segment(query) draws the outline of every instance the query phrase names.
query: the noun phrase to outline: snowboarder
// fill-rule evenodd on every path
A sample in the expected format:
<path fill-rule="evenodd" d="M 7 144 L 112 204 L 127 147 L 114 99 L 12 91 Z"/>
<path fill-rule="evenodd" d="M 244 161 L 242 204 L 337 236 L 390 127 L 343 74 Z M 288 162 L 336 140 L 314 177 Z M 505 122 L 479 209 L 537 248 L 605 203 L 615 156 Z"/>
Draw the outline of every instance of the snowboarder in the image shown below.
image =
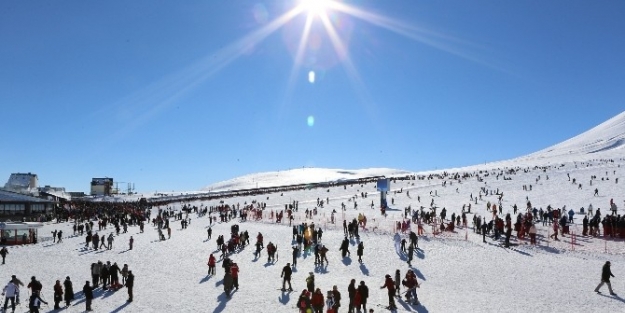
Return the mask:
<path fill-rule="evenodd" d="M 601 281 L 599 285 L 595 288 L 594 292 L 600 293 L 599 289 L 603 286 L 604 283 L 607 284 L 609 290 L 611 295 L 616 295 L 611 288 L 610 277 L 614 277 L 614 276 L 611 272 L 610 268 L 611 264 L 609 260 L 604 265 L 602 269 Z"/>
<path fill-rule="evenodd" d="M 283 282 L 282 291 L 286 291 L 285 286 L 288 281 L 289 288 L 288 291 L 293 291 L 291 284 L 291 281 L 292 271 L 289 263 L 287 263 L 285 267 L 284 265 L 281 275 L 281 278 L 283 278 Z"/>

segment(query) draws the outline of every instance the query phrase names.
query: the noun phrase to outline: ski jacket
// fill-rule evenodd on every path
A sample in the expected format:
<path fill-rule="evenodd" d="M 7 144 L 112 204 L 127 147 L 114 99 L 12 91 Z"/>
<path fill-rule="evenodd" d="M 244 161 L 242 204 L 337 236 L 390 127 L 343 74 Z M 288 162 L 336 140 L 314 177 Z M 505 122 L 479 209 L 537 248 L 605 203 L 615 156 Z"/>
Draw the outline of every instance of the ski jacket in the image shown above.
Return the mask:
<path fill-rule="evenodd" d="M 288 280 L 291 278 L 292 272 L 292 268 L 291 270 L 290 266 L 285 266 L 283 269 L 281 276 Z"/>
<path fill-rule="evenodd" d="M 602 273 L 601 280 L 605 282 L 610 282 L 610 277 L 614 277 L 614 276 L 611 272 L 609 263 L 607 263 L 603 266 L 602 271 Z"/>
<path fill-rule="evenodd" d="M 363 284 L 360 284 L 358 288 L 358 292 L 363 300 L 366 300 L 369 296 L 369 290 L 367 286 Z"/>
<path fill-rule="evenodd" d="M 89 286 L 87 283 L 83 288 L 83 294 L 84 294 L 86 299 L 93 299 L 93 287 Z"/>
<path fill-rule="evenodd" d="M 60 286 L 60 282 L 56 284 L 55 283 L 53 290 L 54 288 L 54 295 L 60 297 L 63 295 L 63 290 L 61 284 Z"/>
<path fill-rule="evenodd" d="M 13 297 L 15 297 L 17 293 L 17 287 L 13 282 L 9 282 L 4 288 L 3 290 L 3 294 L 8 298 Z"/>
<path fill-rule="evenodd" d="M 384 284 L 380 289 L 387 288 L 389 293 L 394 293 L 395 291 L 395 286 L 393 281 L 391 277 L 387 277 Z"/>
<path fill-rule="evenodd" d="M 209 266 L 214 266 L 216 265 L 216 261 L 215 257 L 211 255 L 209 258 L 208 263 Z"/>
<path fill-rule="evenodd" d="M 311 298 L 311 305 L 314 307 L 323 307 L 324 303 L 324 298 L 322 293 L 320 292 L 314 292 Z"/>
<path fill-rule="evenodd" d="M 238 265 L 235 263 L 231 266 L 230 271 L 233 278 L 238 278 L 239 270 Z"/>

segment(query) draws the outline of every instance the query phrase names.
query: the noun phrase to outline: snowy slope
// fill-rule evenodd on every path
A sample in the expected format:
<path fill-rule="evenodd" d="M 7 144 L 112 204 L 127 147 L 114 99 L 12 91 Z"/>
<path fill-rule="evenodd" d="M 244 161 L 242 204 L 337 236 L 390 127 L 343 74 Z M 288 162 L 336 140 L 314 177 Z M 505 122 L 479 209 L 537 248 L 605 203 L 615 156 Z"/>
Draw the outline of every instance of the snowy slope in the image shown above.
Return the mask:
<path fill-rule="evenodd" d="M 487 237 L 486 242 L 470 228 L 457 228 L 455 232 L 434 236 L 429 226 L 418 244 L 422 249 L 411 263 L 422 285 L 418 292 L 423 306 L 413 307 L 402 301 L 397 302 L 403 311 L 422 312 L 559 312 L 622 311 L 625 298 L 607 296 L 607 288 L 601 296 L 591 292 L 599 282 L 602 265 L 608 260 L 612 261 L 613 287 L 617 293 L 625 293 L 625 240 L 581 236 L 581 208 L 591 204 L 605 213 L 611 197 L 618 206 L 618 214 L 623 214 L 625 199 L 623 192 L 625 160 L 621 149 L 604 149 L 600 154 L 612 160 L 607 161 L 596 158 L 586 143 L 600 141 L 586 138 L 565 149 L 575 148 L 575 162 L 567 155 L 549 155 L 551 167 L 535 168 L 546 164 L 539 156 L 459 169 L 473 175 L 465 179 L 437 178 L 393 183 L 388 198 L 394 203 L 385 217 L 376 208 L 380 198 L 374 184 L 308 190 L 197 202 L 191 204 L 209 206 L 218 205 L 220 200 L 232 205 L 256 202 L 267 202 L 267 212 L 264 221 L 233 222 L 213 224 L 213 240 L 206 240 L 208 219 L 191 214 L 192 222 L 188 229 L 181 230 L 179 222 L 172 221 L 172 239 L 158 242 L 156 230 L 149 224 L 141 235 L 136 227 L 117 237 L 112 250 L 96 251 L 84 247 L 84 237 L 72 236 L 71 223 L 48 224 L 39 233 L 45 238 L 54 229 L 62 229 L 67 236 L 59 245 L 47 240 L 34 245 L 10 247 L 6 265 L 0 266 L 0 276 L 8 279 L 13 273 L 25 281 L 34 274 L 44 285 L 44 298 L 51 300 L 54 281 L 69 276 L 73 279 L 78 305 L 64 310 L 68 312 L 83 312 L 84 304 L 80 287 L 90 278 L 89 265 L 100 260 L 128 264 L 136 276 L 135 301 L 127 305 L 125 290 L 113 292 L 97 289 L 93 307 L 97 312 L 296 312 L 295 305 L 308 272 L 316 273 L 317 286 L 325 292 L 336 284 L 343 296 L 341 312 L 347 312 L 347 287 L 350 280 L 365 281 L 370 289 L 369 305 L 376 313 L 387 311 L 371 304 L 386 302 L 386 292 L 379 289 L 385 275 L 400 269 L 403 275 L 408 268 L 405 255 L 397 252 L 393 225 L 402 219 L 403 207 L 429 207 L 430 203 L 447 208 L 448 216 L 460 213 L 462 206 L 472 203 L 472 212 L 488 219 L 492 217 L 486 210 L 487 202 L 497 202 L 496 195 L 485 195 L 475 204 L 469 196 L 477 197 L 482 188 L 504 192 L 503 213 L 511 213 L 514 203 L 523 208 L 527 199 L 536 207 L 572 208 L 577 212 L 572 230 L 578 235 L 574 242 L 569 235 L 556 242 L 549 239 L 550 227 L 539 225 L 539 246 L 532 247 L 524 240 L 513 239 L 513 249 L 502 249 L 500 242 Z M 279 261 L 275 264 L 267 263 L 265 250 L 259 260 L 254 257 L 252 247 L 248 247 L 231 257 L 241 266 L 240 287 L 228 300 L 223 293 L 221 262 L 214 278 L 206 275 L 208 255 L 215 252 L 217 235 L 229 235 L 231 225 L 237 222 L 254 237 L 259 232 L 278 246 Z M 293 277 L 294 293 L 283 293 L 277 289 L 281 286 L 280 272 L 286 262 L 290 262 L 291 230 L 287 225 L 276 224 L 268 219 L 270 212 L 281 210 L 295 199 L 300 203 L 295 222 L 312 222 L 324 229 L 323 242 L 329 249 L 329 266 L 320 268 L 313 265 L 314 256 L 306 254 L 299 258 Z M 361 175 L 391 175 L 405 172 L 391 170 L 351 171 L 317 169 L 313 172 L 298 169 L 277 174 L 252 175 L 210 187 L 229 189 L 248 188 L 258 180 L 271 185 L 284 185 L 307 182 L 311 179 L 332 180 Z M 357 240 L 351 240 L 351 257 L 342 260 L 338 250 L 343 234 L 341 222 L 356 217 L 360 212 L 368 217 L 368 228 L 360 233 L 365 246 L 364 263 L 359 264 L 355 255 Z M 317 198 L 329 201 L 311 221 L 304 218 L 303 210 L 316 208 Z M 505 173 L 506 181 L 501 174 L 504 166 L 518 168 L 515 174 Z M 135 236 L 135 249 L 127 250 L 129 236 Z M 336 209 L 337 224 L 329 223 L 331 211 Z M 615 128 L 605 126 L 602 135 Z M 346 205 L 347 211 L 341 211 L 341 202 Z M 599 190 L 599 196 L 594 196 L 595 187 Z M 111 228 L 99 234 L 110 234 Z M 49 305 L 42 312 L 52 311 Z M 524 186 L 533 185 L 530 192 Z M 27 310 L 23 306 L 17 312 Z"/>

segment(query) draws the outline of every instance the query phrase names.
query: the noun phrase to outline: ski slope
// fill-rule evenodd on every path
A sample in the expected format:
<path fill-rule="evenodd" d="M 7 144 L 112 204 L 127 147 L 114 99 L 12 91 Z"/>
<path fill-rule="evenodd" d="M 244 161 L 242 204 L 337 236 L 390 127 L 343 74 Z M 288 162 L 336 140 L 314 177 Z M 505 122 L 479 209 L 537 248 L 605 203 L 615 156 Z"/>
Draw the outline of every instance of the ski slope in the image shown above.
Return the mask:
<path fill-rule="evenodd" d="M 46 239 L 35 245 L 10 247 L 6 265 L 0 266 L 0 278 L 16 275 L 25 282 L 34 275 L 43 283 L 43 296 L 51 302 L 53 282 L 71 276 L 78 304 L 63 310 L 67 312 L 84 312 L 84 300 L 80 291 L 86 280 L 90 280 L 90 264 L 99 260 L 128 264 L 135 275 L 134 303 L 128 303 L 125 289 L 116 292 L 96 290 L 93 308 L 97 312 L 297 312 L 295 306 L 309 272 L 315 272 L 317 285 L 324 293 L 336 284 L 343 297 L 341 312 L 347 312 L 347 286 L 352 278 L 366 283 L 370 290 L 369 307 L 380 313 L 387 311 L 372 304 L 387 304 L 386 290 L 380 290 L 385 274 L 392 274 L 399 268 L 403 274 L 409 269 L 404 255 L 395 251 L 396 235 L 393 230 L 394 222 L 401 220 L 404 207 L 428 207 L 433 199 L 436 206 L 458 214 L 482 188 L 503 191 L 504 214 L 511 213 L 514 203 L 523 209 L 528 198 L 534 207 L 572 208 L 577 212 L 591 204 L 606 214 L 610 198 L 618 205 L 618 214 L 623 214 L 625 159 L 619 140 L 624 135 L 624 113 L 585 134 L 526 157 L 476 166 L 414 174 L 466 173 L 473 175 L 460 181 L 434 176 L 430 179 L 401 181 L 392 184 L 388 199 L 394 202 L 385 218 L 378 209 L 379 195 L 373 183 L 368 184 L 221 199 L 231 205 L 255 202 L 267 202 L 267 212 L 283 210 L 285 204 L 300 201 L 295 223 L 306 221 L 324 229 L 323 242 L 329 249 L 329 266 L 320 268 L 314 266 L 314 254 L 299 257 L 292 281 L 295 293 L 280 292 L 282 267 L 291 260 L 291 227 L 267 220 L 213 224 L 213 239 L 207 240 L 208 218 L 191 215 L 191 225 L 182 231 L 179 221 L 171 221 L 172 238 L 159 242 L 156 230 L 149 224 L 141 235 L 136 226 L 115 238 L 113 250 L 95 250 L 84 248 L 84 237 L 73 236 L 70 223 L 48 223 L 38 234 L 47 238 L 53 230 L 61 230 L 68 235 L 60 245 Z M 574 244 L 568 235 L 558 242 L 549 241 L 550 227 L 538 224 L 540 245 L 532 246 L 513 238 L 514 247 L 507 249 L 489 237 L 486 242 L 470 228 L 456 228 L 456 232 L 434 236 L 430 227 L 419 241 L 420 250 L 413 260 L 412 267 L 422 285 L 418 292 L 422 306 L 413 307 L 402 301 L 397 301 L 400 311 L 423 312 L 559 312 L 622 311 L 625 300 L 625 240 L 581 237 L 581 226 L 572 228 L 578 235 Z M 228 300 L 223 292 L 221 262 L 217 266 L 217 276 L 206 276 L 208 255 L 216 251 L 215 239 L 222 233 L 227 239 L 232 223 L 239 223 L 241 231 L 249 231 L 252 244 L 257 233 L 262 232 L 266 244 L 270 241 L 278 245 L 278 262 L 268 263 L 265 249 L 257 260 L 252 245 L 231 256 L 240 267 L 239 288 Z M 263 187 L 371 176 L 403 176 L 411 172 L 388 169 L 375 169 L 356 171 L 336 169 L 295 169 L 283 172 L 255 174 L 206 187 L 205 190 L 232 190 L 249 188 L 259 182 Z M 365 247 L 362 265 L 358 263 L 355 251 L 358 241 L 351 240 L 352 257 L 341 259 L 338 249 L 343 238 L 342 220 L 355 218 L 360 212 L 368 217 L 367 229 L 360 232 Z M 608 260 L 612 261 L 612 286 L 619 295 L 596 294 L 592 291 L 600 281 L 601 267 Z M 491 216 L 486 210 L 486 202 L 497 202 L 497 197 L 489 194 L 473 205 L 472 212 L 489 220 Z M 312 220 L 305 220 L 302 211 L 315 208 L 318 198 L 329 201 Z M 216 206 L 220 200 L 194 202 L 190 205 Z M 337 210 L 337 224 L 331 224 L 328 219 L 332 210 Z M 135 237 L 134 250 L 128 251 L 129 236 Z M 583 215 L 576 214 L 575 223 L 580 225 Z M 582 184 L 582 189 L 570 181 L 568 176 Z M 532 191 L 523 190 L 523 185 L 532 185 Z M 99 233 L 107 235 L 114 230 L 110 228 Z M 341 203 L 345 203 L 347 210 L 341 212 Z M 16 312 L 27 311 L 23 304 Z M 41 311 L 51 312 L 51 304 Z M 506 174 L 513 167 L 517 174 Z M 180 204 L 169 207 L 179 211 Z M 361 192 L 367 192 L 367 198 L 361 198 Z M 590 187 L 591 176 L 597 176 Z M 600 196 L 593 196 L 596 187 Z"/>

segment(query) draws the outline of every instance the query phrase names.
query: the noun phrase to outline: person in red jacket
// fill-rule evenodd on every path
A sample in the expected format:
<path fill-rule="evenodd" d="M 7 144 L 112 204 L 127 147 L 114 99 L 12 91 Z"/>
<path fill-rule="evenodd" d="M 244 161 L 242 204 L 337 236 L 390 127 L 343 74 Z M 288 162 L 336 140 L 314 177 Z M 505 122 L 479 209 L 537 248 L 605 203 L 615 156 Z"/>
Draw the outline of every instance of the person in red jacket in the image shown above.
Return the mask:
<path fill-rule="evenodd" d="M 379 288 L 382 289 L 387 288 L 389 301 L 389 308 L 391 309 L 395 309 L 397 308 L 394 301 L 395 289 L 395 284 L 390 275 L 387 274 L 385 277 L 385 281 L 384 285 Z"/>
<path fill-rule="evenodd" d="M 230 268 L 230 272 L 233 279 L 233 285 L 236 290 L 240 289 L 239 288 L 238 279 L 239 269 L 237 264 L 235 263 L 233 263 Z"/>
<path fill-rule="evenodd" d="M 315 313 L 323 313 L 323 309 L 325 302 L 323 294 L 320 289 L 321 288 L 317 288 L 313 294 L 311 298 L 311 305 Z"/>
<path fill-rule="evenodd" d="M 215 267 L 216 263 L 216 259 L 213 254 L 210 254 L 207 265 L 209 266 L 208 273 L 208 275 L 215 275 L 216 273 Z"/>

